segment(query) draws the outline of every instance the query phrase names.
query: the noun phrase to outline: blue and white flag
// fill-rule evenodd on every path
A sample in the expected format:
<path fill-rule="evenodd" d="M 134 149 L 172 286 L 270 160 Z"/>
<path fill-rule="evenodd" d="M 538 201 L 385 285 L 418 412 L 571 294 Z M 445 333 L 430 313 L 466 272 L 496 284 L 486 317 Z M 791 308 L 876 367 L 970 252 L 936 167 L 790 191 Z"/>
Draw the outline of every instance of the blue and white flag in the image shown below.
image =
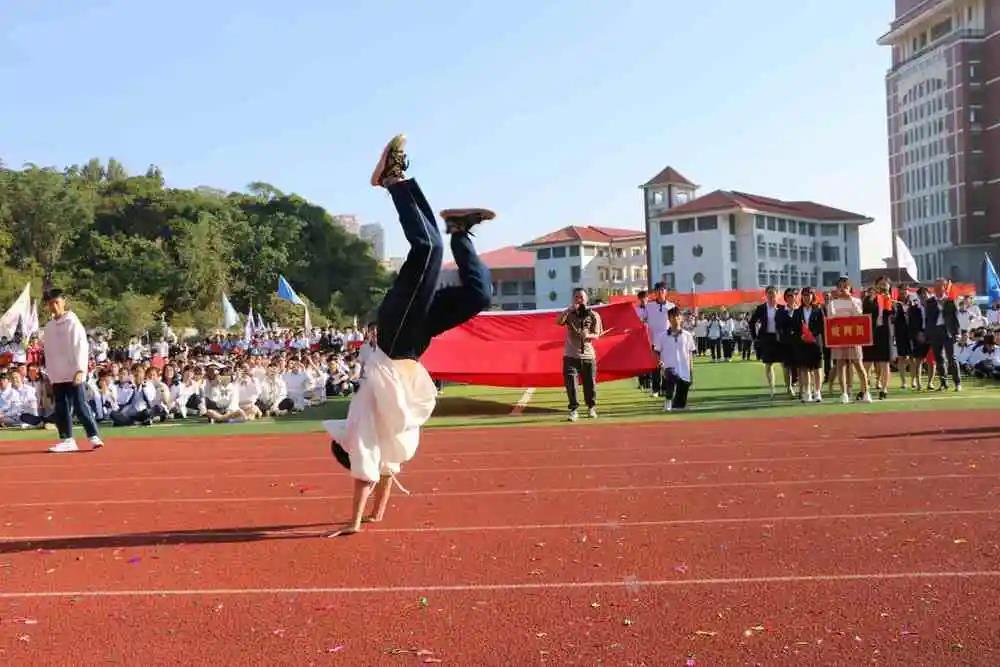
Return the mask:
<path fill-rule="evenodd" d="M 301 299 L 292 288 L 283 275 L 279 275 L 277 294 L 279 298 L 289 301 L 296 305 L 305 305 Z"/>
<path fill-rule="evenodd" d="M 984 283 L 990 304 L 1000 302 L 1000 277 L 988 253 L 986 253 L 984 259 Z"/>
<path fill-rule="evenodd" d="M 227 329 L 235 325 L 239 322 L 239 315 L 224 292 L 222 295 L 222 304 L 224 319 L 224 328 Z"/>
<path fill-rule="evenodd" d="M 266 331 L 266 327 L 260 312 L 257 312 L 257 319 L 256 328 L 258 332 Z"/>

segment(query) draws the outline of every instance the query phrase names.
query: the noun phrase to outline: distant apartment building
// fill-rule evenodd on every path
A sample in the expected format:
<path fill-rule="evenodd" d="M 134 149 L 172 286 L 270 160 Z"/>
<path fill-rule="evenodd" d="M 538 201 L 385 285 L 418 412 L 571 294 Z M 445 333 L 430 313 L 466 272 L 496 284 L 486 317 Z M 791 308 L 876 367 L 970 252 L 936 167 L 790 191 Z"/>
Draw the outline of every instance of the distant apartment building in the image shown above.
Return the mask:
<path fill-rule="evenodd" d="M 480 254 L 480 258 L 490 270 L 492 282 L 492 308 L 496 310 L 514 311 L 519 310 L 532 310 L 536 308 L 535 270 L 534 266 L 535 254 L 513 246 L 509 246 Z M 439 281 L 439 287 L 461 284 L 455 262 L 449 262 L 443 265 Z"/>
<path fill-rule="evenodd" d="M 356 236 L 360 235 L 361 226 L 356 215 L 350 214 L 338 214 L 332 216 L 334 223 L 340 226 L 350 233 Z"/>
<path fill-rule="evenodd" d="M 647 280 L 646 251 L 646 239 L 643 231 L 593 226 L 568 226 L 524 244 L 521 248 L 534 254 L 534 281 L 538 296 L 538 308 L 559 308 L 569 304 L 572 290 L 577 287 L 585 288 L 592 299 L 606 300 L 612 295 L 631 295 L 646 287 Z"/>
<path fill-rule="evenodd" d="M 735 191 L 717 190 L 703 196 L 697 196 L 698 187 L 670 166 L 642 185 L 649 252 L 648 267 L 651 282 L 666 282 L 668 289 L 681 292 L 760 288 L 771 284 L 782 288 L 809 286 L 824 288 L 832 287 L 840 276 L 845 275 L 857 283 L 860 279 L 859 227 L 873 220 L 868 217 L 808 201 L 787 201 Z"/>
<path fill-rule="evenodd" d="M 372 249 L 373 257 L 377 260 L 381 261 L 385 259 L 386 255 L 385 244 L 385 232 L 380 222 L 360 225 L 358 234 L 361 239 L 368 242 Z"/>
<path fill-rule="evenodd" d="M 1000 239 L 1000 3 L 995 0 L 895 0 L 895 18 L 878 43 L 892 48 L 892 65 L 886 75 L 887 119 L 892 228 L 906 243 L 915 258 L 921 280 L 941 276 L 982 284 L 979 268 L 985 250 L 997 251 Z"/>

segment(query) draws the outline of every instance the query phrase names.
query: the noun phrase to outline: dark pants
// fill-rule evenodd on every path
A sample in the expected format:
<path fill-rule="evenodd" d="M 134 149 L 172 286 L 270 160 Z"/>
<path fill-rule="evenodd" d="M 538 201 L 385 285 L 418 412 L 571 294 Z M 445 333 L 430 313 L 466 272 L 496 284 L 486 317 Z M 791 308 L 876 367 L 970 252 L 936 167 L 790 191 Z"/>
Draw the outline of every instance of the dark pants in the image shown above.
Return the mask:
<path fill-rule="evenodd" d="M 443 253 L 443 242 L 432 211 L 416 181 L 411 179 L 398 182 L 387 188 L 394 202 L 404 234 L 410 245 L 410 249 L 393 285 L 384 298 L 378 312 L 378 346 L 392 359 L 418 359 L 429 345 L 432 338 L 466 321 L 490 306 L 492 288 L 489 271 L 479 259 L 469 235 L 465 233 L 452 233 L 450 244 L 462 285 L 437 289 Z"/>
<path fill-rule="evenodd" d="M 665 400 L 671 401 L 671 407 L 675 409 L 685 408 L 687 405 L 687 399 L 691 383 L 682 379 L 671 369 L 664 369 L 663 374 L 663 396 Z"/>
<path fill-rule="evenodd" d="M 75 412 L 88 437 L 98 436 L 98 429 L 92 413 L 85 397 L 83 384 L 75 385 L 71 382 L 66 383 L 53 383 L 52 388 L 55 407 L 55 422 L 61 439 L 66 439 L 72 437 L 73 417 Z"/>
<path fill-rule="evenodd" d="M 750 360 L 753 347 L 752 340 L 748 337 L 738 338 L 738 346 L 741 357 L 744 360 Z"/>
<path fill-rule="evenodd" d="M 712 339 L 708 339 L 708 344 L 711 355 L 712 360 L 715 361 L 721 358 L 721 339 Z"/>
<path fill-rule="evenodd" d="M 696 339 L 697 355 L 702 357 L 708 348 L 708 338 L 704 336 L 701 336 Z"/>
<path fill-rule="evenodd" d="M 828 379 L 832 377 L 831 372 L 832 368 L 832 364 L 831 349 L 824 346 L 822 354 L 823 356 L 823 362 L 824 378 Z"/>
<path fill-rule="evenodd" d="M 659 394 L 662 387 L 662 375 L 659 369 L 650 374 L 650 389 L 653 394 Z M 659 352 L 654 349 L 654 355 L 659 359 Z"/>
<path fill-rule="evenodd" d="M 35 415 L 28 413 L 23 413 L 20 417 L 20 421 L 25 424 L 36 427 L 40 426 L 44 424 L 46 420 L 42 416 Z"/>
<path fill-rule="evenodd" d="M 725 359 L 728 360 L 732 358 L 735 345 L 735 341 L 732 339 L 722 339 L 723 354 Z"/>
<path fill-rule="evenodd" d="M 569 357 L 563 357 L 563 373 L 568 400 L 568 407 L 570 411 L 579 409 L 577 390 L 577 381 L 579 377 L 583 385 L 584 400 L 588 408 L 593 408 L 596 404 L 596 376 L 597 372 L 596 359 L 581 359 Z"/>
<path fill-rule="evenodd" d="M 947 386 L 947 376 L 950 375 L 955 386 L 959 386 L 961 382 L 960 370 L 955 358 L 954 345 L 954 339 L 943 326 L 934 326 L 929 329 L 927 338 L 932 350 L 940 378 L 941 386 Z"/>

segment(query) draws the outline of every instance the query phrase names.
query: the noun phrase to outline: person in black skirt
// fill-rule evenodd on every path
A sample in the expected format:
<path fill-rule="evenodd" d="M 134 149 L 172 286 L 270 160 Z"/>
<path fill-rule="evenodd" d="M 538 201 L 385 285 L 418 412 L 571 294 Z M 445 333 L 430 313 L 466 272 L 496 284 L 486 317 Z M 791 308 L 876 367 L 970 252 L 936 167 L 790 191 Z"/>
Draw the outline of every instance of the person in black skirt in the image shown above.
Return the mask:
<path fill-rule="evenodd" d="M 900 387 L 902 391 L 909 388 L 907 376 L 910 372 L 913 350 L 913 343 L 910 335 L 908 317 L 909 319 L 908 306 L 903 303 L 906 298 L 906 290 L 905 285 L 899 285 L 900 300 L 894 301 L 891 319 L 896 356 L 897 370 L 901 383 Z"/>
<path fill-rule="evenodd" d="M 794 387 L 798 382 L 797 362 L 795 352 L 796 337 L 792 328 L 792 316 L 798 305 L 799 291 L 788 287 L 783 294 L 785 305 L 781 307 L 777 318 L 778 322 L 778 340 L 781 350 L 781 359 L 786 390 L 791 399 L 795 397 L 795 391 Z"/>
<path fill-rule="evenodd" d="M 872 321 L 873 341 L 872 345 L 863 347 L 863 357 L 865 372 L 870 375 L 873 367 L 875 371 L 876 383 L 879 389 L 878 398 L 883 401 L 887 396 L 888 385 L 890 377 L 891 343 L 892 328 L 890 319 L 892 314 L 890 284 L 887 277 L 880 276 L 873 287 L 866 290 L 862 304 L 863 313 L 870 316 Z"/>
<path fill-rule="evenodd" d="M 758 358 L 764 364 L 766 380 L 769 388 L 771 397 L 775 395 L 775 383 L 773 365 L 782 361 L 782 350 L 778 340 L 778 313 L 785 307 L 777 305 L 777 289 L 773 286 L 768 286 L 765 291 L 765 303 L 761 304 L 754 310 L 749 323 L 749 332 L 755 346 Z"/>
<path fill-rule="evenodd" d="M 822 309 L 815 302 L 815 293 L 811 287 L 804 287 L 800 294 L 800 306 L 792 313 L 791 334 L 794 338 L 793 346 L 799 377 L 800 395 L 802 403 L 822 402 L 822 378 L 820 370 L 823 364 L 823 351 L 824 315 Z"/>
<path fill-rule="evenodd" d="M 913 382 L 912 388 L 918 392 L 921 388 L 921 381 L 924 363 L 928 366 L 928 382 L 927 386 L 929 390 L 935 374 L 935 365 L 933 355 L 929 355 L 930 347 L 926 337 L 925 314 L 925 306 L 928 296 L 928 291 L 926 287 L 919 287 L 916 299 L 912 300 L 908 312 L 908 327 L 912 343 L 911 356 L 911 367 Z"/>

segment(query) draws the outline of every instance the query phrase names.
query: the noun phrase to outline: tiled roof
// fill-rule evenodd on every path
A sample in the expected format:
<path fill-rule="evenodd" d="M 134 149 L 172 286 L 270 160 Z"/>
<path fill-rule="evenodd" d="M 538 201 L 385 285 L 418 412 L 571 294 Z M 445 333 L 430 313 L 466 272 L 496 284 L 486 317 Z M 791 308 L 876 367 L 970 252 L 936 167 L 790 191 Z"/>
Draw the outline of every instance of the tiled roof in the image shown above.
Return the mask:
<path fill-rule="evenodd" d="M 667 166 L 655 176 L 644 184 L 642 187 L 663 184 L 678 184 L 693 187 L 697 186 L 677 171 L 671 167 Z"/>
<path fill-rule="evenodd" d="M 717 190 L 665 211 L 660 215 L 672 217 L 680 215 L 690 215 L 730 209 L 738 209 L 820 221 L 871 221 L 870 217 L 864 215 L 827 206 L 809 201 L 786 201 L 758 195 L 733 191 Z"/>
<path fill-rule="evenodd" d="M 568 226 L 528 242 L 523 247 L 553 244 L 567 242 L 581 242 L 608 243 L 616 240 L 633 239 L 640 239 L 645 237 L 645 231 L 638 230 L 591 226 Z"/>
<path fill-rule="evenodd" d="M 479 254 L 482 262 L 490 269 L 527 268 L 533 268 L 535 259 L 535 252 L 522 250 L 515 246 L 507 246 Z M 442 270 L 453 270 L 457 268 L 454 262 L 449 262 L 442 266 Z"/>

